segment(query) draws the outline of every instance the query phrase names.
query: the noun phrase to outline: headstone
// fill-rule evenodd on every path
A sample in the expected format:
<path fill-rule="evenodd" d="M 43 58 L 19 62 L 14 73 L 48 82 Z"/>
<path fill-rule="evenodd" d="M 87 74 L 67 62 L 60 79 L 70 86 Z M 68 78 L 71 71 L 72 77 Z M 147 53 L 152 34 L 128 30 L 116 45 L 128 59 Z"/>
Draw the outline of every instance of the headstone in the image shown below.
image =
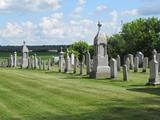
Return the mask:
<path fill-rule="evenodd" d="M 66 63 L 65 66 L 65 70 L 63 70 L 67 73 L 70 73 L 72 71 L 71 66 L 71 64 L 68 50 L 67 48 L 66 58 L 65 63 Z"/>
<path fill-rule="evenodd" d="M 12 66 L 17 67 L 17 52 L 14 52 L 14 56 L 13 59 L 14 65 Z"/>
<path fill-rule="evenodd" d="M 80 62 L 80 75 L 83 75 L 83 62 Z"/>
<path fill-rule="evenodd" d="M 158 53 L 157 56 L 157 60 L 159 68 L 159 73 L 160 71 L 160 53 Z"/>
<path fill-rule="evenodd" d="M 125 63 L 127 65 L 127 69 L 129 72 L 130 66 L 130 61 L 129 57 L 127 57 Z"/>
<path fill-rule="evenodd" d="M 86 71 L 88 76 L 91 71 L 90 56 L 89 50 L 86 55 Z"/>
<path fill-rule="evenodd" d="M 98 32 L 94 40 L 94 48 L 95 50 L 93 58 L 93 68 L 91 74 L 90 72 L 90 77 L 93 78 L 97 79 L 106 78 L 110 78 L 110 67 L 108 65 L 108 61 L 107 48 L 107 44 L 106 35 L 104 34 L 98 34 L 100 33 L 100 29 L 102 25 L 99 22 L 98 24 Z"/>
<path fill-rule="evenodd" d="M 64 67 L 63 68 L 64 62 L 64 51 L 63 53 L 62 49 L 61 47 L 61 52 L 59 54 L 59 72 L 62 72 Z"/>
<path fill-rule="evenodd" d="M 10 55 L 10 67 L 13 67 L 14 65 L 14 60 L 13 55 Z"/>
<path fill-rule="evenodd" d="M 51 59 L 49 59 L 48 62 L 48 69 L 50 72 L 51 68 Z"/>
<path fill-rule="evenodd" d="M 156 49 L 153 49 L 152 53 L 154 57 L 155 55 L 156 59 L 157 61 L 157 53 Z"/>
<path fill-rule="evenodd" d="M 148 57 L 145 57 L 143 61 L 143 68 L 142 72 L 146 72 L 146 71 L 148 67 Z"/>
<path fill-rule="evenodd" d="M 116 59 L 117 61 L 117 70 L 120 71 L 121 64 L 121 60 L 119 55 L 118 54 Z"/>
<path fill-rule="evenodd" d="M 42 68 L 42 60 L 39 56 L 38 58 L 38 64 L 40 71 Z"/>
<path fill-rule="evenodd" d="M 32 59 L 30 57 L 28 60 L 28 67 L 26 68 L 30 69 L 32 66 Z"/>
<path fill-rule="evenodd" d="M 47 69 L 46 68 L 45 61 L 42 62 L 43 66 L 43 70 Z"/>
<path fill-rule="evenodd" d="M 130 67 L 129 67 L 132 71 L 134 68 L 134 56 L 132 54 L 128 54 L 128 55 L 130 62 Z"/>
<path fill-rule="evenodd" d="M 35 60 L 33 55 L 32 54 L 31 61 L 31 66 L 33 70 L 35 67 Z"/>
<path fill-rule="evenodd" d="M 29 50 L 26 45 L 24 41 L 24 44 L 22 50 L 22 66 L 20 67 L 25 68 L 29 67 L 28 66 L 28 62 L 29 54 Z"/>
<path fill-rule="evenodd" d="M 156 59 L 156 57 L 153 53 L 153 58 L 151 62 L 150 63 L 150 72 L 149 83 L 148 81 L 147 85 L 159 85 L 160 83 L 159 77 L 158 74 L 158 63 Z"/>
<path fill-rule="evenodd" d="M 139 57 L 136 56 L 134 59 L 134 72 L 138 72 L 139 66 Z"/>
<path fill-rule="evenodd" d="M 82 59 L 83 69 L 85 67 L 85 63 L 86 63 L 85 59 L 85 55 L 83 55 Z"/>
<path fill-rule="evenodd" d="M 139 63 L 139 67 L 142 67 L 143 65 L 144 54 L 141 52 L 137 52 L 136 56 L 138 57 Z"/>
<path fill-rule="evenodd" d="M 128 74 L 127 65 L 124 65 L 123 68 L 123 79 L 124 81 L 128 81 Z"/>
<path fill-rule="evenodd" d="M 76 56 L 74 59 L 74 73 L 77 73 L 78 59 Z"/>
<path fill-rule="evenodd" d="M 35 69 L 39 69 L 38 63 L 38 59 L 36 53 L 34 56 L 34 65 Z"/>
<path fill-rule="evenodd" d="M 117 76 L 117 61 L 115 59 L 111 58 L 110 62 L 111 74 L 111 78 L 116 78 Z"/>
<path fill-rule="evenodd" d="M 75 60 L 75 56 L 72 50 L 71 59 L 71 65 L 74 66 L 74 61 L 75 63 L 74 58 Z"/>

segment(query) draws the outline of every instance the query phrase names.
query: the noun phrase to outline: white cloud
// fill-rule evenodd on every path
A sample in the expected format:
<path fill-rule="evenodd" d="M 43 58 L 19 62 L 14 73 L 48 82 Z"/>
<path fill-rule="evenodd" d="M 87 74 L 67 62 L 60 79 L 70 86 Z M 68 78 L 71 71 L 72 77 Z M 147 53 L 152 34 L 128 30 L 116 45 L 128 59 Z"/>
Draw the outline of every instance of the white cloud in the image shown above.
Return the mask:
<path fill-rule="evenodd" d="M 139 13 L 138 9 L 133 9 L 131 10 L 127 10 L 123 12 L 122 11 L 122 15 L 127 16 L 135 16 L 139 15 Z"/>
<path fill-rule="evenodd" d="M 9 12 L 14 11 L 41 11 L 46 10 L 50 8 L 54 10 L 55 10 L 61 7 L 61 5 L 60 0 L 0 0 L 0 10 L 11 11 Z"/>
<path fill-rule="evenodd" d="M 86 2 L 86 0 L 79 0 L 78 2 L 80 3 L 77 3 L 81 6 L 83 6 Z"/>
<path fill-rule="evenodd" d="M 107 10 L 107 6 L 103 5 L 99 5 L 101 6 L 97 6 L 96 11 L 97 12 L 103 12 Z"/>

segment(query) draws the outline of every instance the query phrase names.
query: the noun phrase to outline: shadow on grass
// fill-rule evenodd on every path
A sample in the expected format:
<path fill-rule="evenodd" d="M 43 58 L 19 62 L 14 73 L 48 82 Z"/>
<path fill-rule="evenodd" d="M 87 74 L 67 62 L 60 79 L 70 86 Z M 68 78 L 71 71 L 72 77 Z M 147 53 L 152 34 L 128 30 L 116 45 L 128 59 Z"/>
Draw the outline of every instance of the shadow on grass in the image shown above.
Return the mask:
<path fill-rule="evenodd" d="M 160 95 L 160 88 L 131 88 L 126 90 L 137 92 L 139 92 L 146 93 L 156 95 Z"/>

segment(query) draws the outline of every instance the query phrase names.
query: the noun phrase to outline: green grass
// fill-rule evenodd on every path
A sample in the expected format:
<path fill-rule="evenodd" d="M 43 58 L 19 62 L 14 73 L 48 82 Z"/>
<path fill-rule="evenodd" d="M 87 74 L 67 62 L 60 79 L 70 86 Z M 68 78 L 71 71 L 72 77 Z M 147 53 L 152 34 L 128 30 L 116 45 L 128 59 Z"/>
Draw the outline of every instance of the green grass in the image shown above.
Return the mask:
<path fill-rule="evenodd" d="M 160 87 L 150 87 L 144 86 L 148 80 L 148 73 L 137 73 L 129 72 L 129 82 L 122 82 L 122 73 L 120 72 L 117 80 L 98 80 L 88 79 L 87 76 L 82 76 L 70 74 L 58 73 L 56 67 L 52 72 L 35 70 L 30 70 L 12 69 L 0 68 L 0 120 L 118 120 L 156 120 L 160 119 Z"/>

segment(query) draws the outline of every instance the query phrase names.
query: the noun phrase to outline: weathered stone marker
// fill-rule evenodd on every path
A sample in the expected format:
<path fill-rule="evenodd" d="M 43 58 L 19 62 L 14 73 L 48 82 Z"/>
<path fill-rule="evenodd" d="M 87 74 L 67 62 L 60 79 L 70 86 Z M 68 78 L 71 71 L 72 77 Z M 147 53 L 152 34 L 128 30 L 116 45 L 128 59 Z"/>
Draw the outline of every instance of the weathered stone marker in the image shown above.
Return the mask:
<path fill-rule="evenodd" d="M 25 42 L 24 42 L 22 50 L 22 63 L 21 67 L 23 68 L 27 68 L 28 66 L 29 52 L 29 50 L 26 45 Z"/>
<path fill-rule="evenodd" d="M 62 72 L 64 67 L 63 68 L 64 60 L 64 53 L 61 47 L 61 52 L 59 54 L 59 72 Z"/>
<path fill-rule="evenodd" d="M 128 81 L 128 74 L 127 65 L 124 65 L 123 68 L 123 79 L 124 81 Z"/>
<path fill-rule="evenodd" d="M 134 72 L 138 72 L 139 66 L 139 57 L 136 56 L 134 59 Z"/>
<path fill-rule="evenodd" d="M 129 72 L 130 66 L 130 61 L 129 57 L 127 57 L 125 63 L 127 65 L 127 69 Z"/>
<path fill-rule="evenodd" d="M 121 64 L 121 60 L 119 55 L 118 54 L 116 59 L 117 61 L 117 70 L 120 71 Z"/>
<path fill-rule="evenodd" d="M 78 59 L 76 56 L 74 59 L 74 73 L 77 73 L 77 71 Z"/>
<path fill-rule="evenodd" d="M 117 76 L 117 61 L 115 59 L 111 58 L 110 62 L 111 74 L 111 78 L 116 78 Z"/>
<path fill-rule="evenodd" d="M 129 59 L 130 63 L 130 67 L 129 67 L 132 71 L 134 68 L 134 56 L 132 54 L 128 54 Z"/>
<path fill-rule="evenodd" d="M 89 50 L 86 55 L 86 72 L 88 76 L 91 71 L 90 56 Z"/>
<path fill-rule="evenodd" d="M 94 47 L 95 50 L 93 58 L 93 68 L 91 74 L 90 72 L 90 77 L 93 78 L 97 79 L 106 78 L 110 78 L 110 67 L 108 65 L 108 61 L 107 48 L 107 44 L 106 35 L 104 34 L 98 34 L 100 33 L 100 29 L 102 25 L 99 22 L 98 24 L 98 32 L 94 40 L 94 45 L 95 49 Z"/>
<path fill-rule="evenodd" d="M 143 61 L 143 68 L 142 72 L 146 72 L 146 71 L 148 67 L 148 57 L 145 57 Z"/>
<path fill-rule="evenodd" d="M 150 63 L 150 75 L 149 80 L 147 84 L 148 85 L 159 85 L 160 83 L 159 77 L 158 74 L 158 63 L 156 59 L 156 57 L 157 56 L 153 55 L 153 59 Z"/>
<path fill-rule="evenodd" d="M 72 71 L 71 66 L 71 64 L 68 50 L 67 48 L 66 58 L 65 63 L 65 70 L 63 70 L 67 73 L 70 73 Z"/>
<path fill-rule="evenodd" d="M 16 67 L 17 67 L 17 52 L 14 52 L 13 61 L 14 62 L 13 66 Z"/>

